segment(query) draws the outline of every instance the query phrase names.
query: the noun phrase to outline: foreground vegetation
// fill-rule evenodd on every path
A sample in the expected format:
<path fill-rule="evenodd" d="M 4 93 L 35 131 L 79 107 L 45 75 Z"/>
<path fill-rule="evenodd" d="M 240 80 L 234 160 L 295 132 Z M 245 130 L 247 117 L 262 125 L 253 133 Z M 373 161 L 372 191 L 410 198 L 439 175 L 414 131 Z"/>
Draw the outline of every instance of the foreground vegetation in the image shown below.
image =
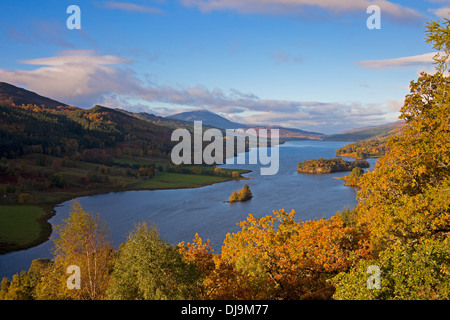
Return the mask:
<path fill-rule="evenodd" d="M 450 102 L 449 98 L 450 78 L 446 72 L 450 50 L 450 19 L 443 24 L 433 22 L 428 25 L 428 40 L 441 55 L 436 56 L 436 74 L 422 73 L 418 80 L 411 83 L 401 114 L 406 123 L 400 134 L 390 139 L 384 156 L 378 160 L 375 170 L 365 173 L 359 178 L 358 205 L 352 210 L 345 210 L 328 219 L 297 221 L 295 211 L 287 212 L 282 209 L 260 218 L 249 215 L 246 220 L 239 223 L 240 230 L 225 237 L 221 253 L 213 253 L 210 242 L 196 235 L 191 243 L 171 245 L 161 238 L 156 228 L 144 221 L 131 230 L 126 241 L 115 251 L 109 243 L 107 228 L 98 216 L 86 213 L 76 201 L 69 217 L 58 229 L 54 242 L 54 260 L 34 260 L 29 271 L 1 281 L 0 299 L 391 299 L 395 300 L 418 299 L 450 299 L 450 196 Z M 66 268 L 71 265 L 80 266 L 82 283 L 80 290 L 68 290 Z M 376 287 L 368 286 L 372 275 L 367 272 L 374 266 L 380 269 L 380 281 Z"/>

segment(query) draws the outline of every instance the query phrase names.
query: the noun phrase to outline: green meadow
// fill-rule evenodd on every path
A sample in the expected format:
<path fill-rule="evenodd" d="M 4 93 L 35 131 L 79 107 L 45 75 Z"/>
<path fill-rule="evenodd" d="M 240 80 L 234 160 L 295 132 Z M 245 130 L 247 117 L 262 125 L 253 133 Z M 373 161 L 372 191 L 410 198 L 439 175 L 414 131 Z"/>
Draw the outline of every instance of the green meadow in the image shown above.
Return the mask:
<path fill-rule="evenodd" d="M 8 205 L 4 206 L 0 206 L 0 243 L 2 244 L 0 247 L 0 253 L 7 251 L 14 250 L 18 248 L 26 248 L 36 244 L 42 242 L 42 237 L 46 237 L 45 227 L 48 214 L 42 207 L 34 205 Z"/>

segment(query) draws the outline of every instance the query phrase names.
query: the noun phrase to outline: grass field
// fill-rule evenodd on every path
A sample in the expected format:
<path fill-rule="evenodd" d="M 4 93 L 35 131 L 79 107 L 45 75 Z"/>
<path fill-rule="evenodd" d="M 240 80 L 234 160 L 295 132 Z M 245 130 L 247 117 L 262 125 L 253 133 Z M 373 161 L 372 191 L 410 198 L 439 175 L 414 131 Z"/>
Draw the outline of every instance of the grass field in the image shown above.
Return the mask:
<path fill-rule="evenodd" d="M 137 185 L 135 189 L 170 189 L 192 187 L 200 186 L 229 180 L 231 178 L 223 177 L 200 175 L 187 174 L 169 173 L 163 172 L 157 176 L 152 178 Z"/>
<path fill-rule="evenodd" d="M 7 249 L 12 249 L 9 246 L 21 248 L 30 246 L 41 241 L 42 233 L 42 223 L 47 214 L 42 207 L 29 205 L 10 205 L 6 206 L 0 206 L 0 243 L 2 243 L 2 247 L 0 247 L 0 252 Z"/>

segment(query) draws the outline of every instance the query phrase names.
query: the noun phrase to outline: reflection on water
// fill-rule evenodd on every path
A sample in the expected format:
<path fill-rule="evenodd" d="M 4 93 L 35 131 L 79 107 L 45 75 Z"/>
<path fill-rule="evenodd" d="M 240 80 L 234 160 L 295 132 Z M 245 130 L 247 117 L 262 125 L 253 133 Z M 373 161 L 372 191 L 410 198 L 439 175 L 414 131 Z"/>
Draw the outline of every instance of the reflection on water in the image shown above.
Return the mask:
<path fill-rule="evenodd" d="M 305 220 L 332 216 L 346 206 L 353 207 L 357 203 L 355 197 L 356 193 L 354 189 L 343 185 L 343 180 L 333 179 L 334 176 L 343 176 L 345 172 L 323 175 L 313 175 L 297 174 L 296 167 L 300 161 L 318 158 L 334 158 L 336 150 L 349 142 L 311 141 L 294 141 L 280 146 L 280 161 L 278 174 L 271 176 L 261 176 L 258 165 L 249 165 L 227 164 L 222 167 L 248 169 L 253 171 L 244 176 L 252 180 L 230 181 L 193 189 L 160 190 L 154 191 L 133 191 L 105 194 L 79 198 L 82 208 L 89 212 L 98 213 L 109 226 L 112 244 L 117 248 L 126 238 L 128 232 L 140 221 L 149 221 L 156 224 L 163 238 L 174 244 L 184 241 L 189 243 L 197 232 L 203 239 L 211 239 L 215 252 L 220 252 L 221 245 L 227 233 L 239 231 L 236 223 L 245 219 L 250 212 L 256 217 L 261 217 L 282 208 L 288 211 L 294 208 L 298 220 Z M 12 275 L 28 268 L 32 260 L 38 258 L 51 258 L 52 240 L 33 248 L 0 256 L 0 277 Z M 253 195 L 251 200 L 241 203 L 224 203 L 234 191 L 241 189 L 245 183 L 249 185 Z M 60 224 L 67 216 L 71 205 L 71 201 L 60 204 L 56 209 L 56 215 L 48 221 L 53 225 Z M 368 159 L 373 167 L 376 159 Z"/>

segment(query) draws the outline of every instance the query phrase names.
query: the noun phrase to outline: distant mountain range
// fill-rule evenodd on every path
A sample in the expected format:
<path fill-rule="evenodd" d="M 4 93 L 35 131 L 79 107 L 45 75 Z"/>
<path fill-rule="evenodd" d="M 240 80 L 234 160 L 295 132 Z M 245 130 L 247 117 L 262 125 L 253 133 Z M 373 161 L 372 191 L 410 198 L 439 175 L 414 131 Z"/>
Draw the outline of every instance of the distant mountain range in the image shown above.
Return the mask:
<path fill-rule="evenodd" d="M 352 129 L 338 134 L 326 135 L 321 133 L 313 132 L 273 125 L 245 124 L 231 121 L 219 115 L 206 110 L 196 110 L 187 112 L 179 113 L 166 117 L 157 116 L 153 114 L 144 112 L 136 113 L 120 109 L 113 109 L 102 107 L 102 112 L 111 111 L 118 111 L 131 117 L 146 121 L 150 123 L 167 129 L 184 128 L 192 129 L 192 121 L 202 121 L 204 127 L 213 127 L 221 129 L 247 129 L 251 128 L 258 129 L 278 129 L 280 140 L 326 140 L 349 141 L 358 141 L 385 134 L 389 135 L 390 131 L 403 125 L 403 121 L 399 121 L 385 125 L 359 128 Z M 0 82 L 0 105 L 31 105 L 44 106 L 51 109 L 80 110 L 85 110 L 75 107 L 71 107 L 66 104 L 38 94 L 34 92 L 4 82 Z M 120 119 L 116 115 L 115 119 Z M 142 127 L 140 123 L 137 127 Z"/>
<path fill-rule="evenodd" d="M 167 118 L 180 120 L 193 122 L 194 121 L 201 121 L 205 124 L 218 128 L 223 129 L 236 129 L 240 128 L 244 129 L 246 128 L 250 128 L 250 126 L 244 124 L 233 122 L 221 116 L 211 112 L 207 110 L 193 110 L 195 111 L 183 112 L 168 116 Z"/>
<path fill-rule="evenodd" d="M 342 141 L 359 141 L 367 139 L 374 137 L 381 138 L 385 136 L 390 136 L 397 129 L 403 126 L 405 121 L 400 120 L 395 122 L 383 125 L 366 127 L 356 128 L 351 130 L 345 131 L 339 134 L 328 135 L 324 138 L 325 140 Z"/>
<path fill-rule="evenodd" d="M 167 117 L 167 118 L 187 121 L 201 121 L 207 125 L 222 129 L 247 129 L 251 128 L 256 129 L 278 129 L 280 139 L 290 140 L 299 139 L 321 140 L 324 135 L 322 133 L 310 132 L 298 129 L 288 128 L 272 125 L 269 126 L 253 124 L 244 124 L 231 121 L 221 116 L 206 110 L 196 110 L 175 114 Z"/>

